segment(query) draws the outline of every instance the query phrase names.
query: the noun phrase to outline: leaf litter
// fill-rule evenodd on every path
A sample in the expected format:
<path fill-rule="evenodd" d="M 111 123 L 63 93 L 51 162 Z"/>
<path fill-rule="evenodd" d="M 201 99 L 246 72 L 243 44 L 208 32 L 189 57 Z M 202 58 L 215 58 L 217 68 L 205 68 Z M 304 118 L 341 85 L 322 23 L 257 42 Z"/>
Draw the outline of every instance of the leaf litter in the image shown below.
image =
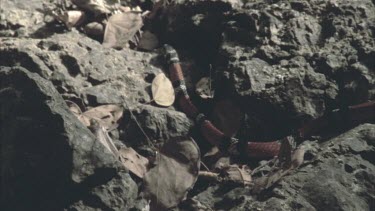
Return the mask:
<path fill-rule="evenodd" d="M 91 128 L 100 143 L 121 162 L 123 166 L 136 176 L 143 179 L 144 195 L 151 200 L 151 210 L 169 209 L 176 206 L 186 198 L 187 193 L 194 185 L 198 178 L 207 178 L 214 182 L 238 184 L 252 187 L 254 193 L 270 188 L 293 169 L 298 168 L 303 162 L 304 149 L 302 147 L 294 150 L 290 142 L 283 141 L 279 156 L 275 159 L 272 167 L 267 175 L 260 177 L 253 176 L 261 170 L 262 166 L 252 171 L 247 165 L 230 164 L 228 163 L 212 170 L 200 171 L 200 153 L 199 148 L 191 138 L 169 141 L 159 150 L 152 162 L 138 153 L 132 147 L 122 147 L 118 149 L 107 132 L 118 127 L 118 122 L 123 116 L 123 108 L 118 105 L 103 105 L 91 108 L 83 112 L 77 104 L 71 102 L 67 104 L 71 112 L 86 126 Z M 60 8 L 59 13 L 54 13 L 54 18 L 65 24 L 68 29 L 83 26 L 84 31 L 88 34 L 103 37 L 103 46 L 118 49 L 129 47 L 129 43 L 133 43 L 140 49 L 152 51 L 159 45 L 157 37 L 150 31 L 141 32 L 143 21 L 142 11 L 138 8 L 122 7 L 117 1 L 105 0 L 71 0 L 76 7 L 65 8 Z M 243 114 L 233 102 L 225 100 L 217 103 L 213 111 L 214 121 L 227 136 L 234 137 L 241 124 Z M 163 74 L 158 74 L 152 83 L 152 93 L 155 103 L 161 106 L 171 106 L 175 100 L 175 94 L 171 81 Z M 196 85 L 196 93 L 203 99 L 209 99 L 215 97 L 211 86 L 212 80 L 207 77 L 201 79 Z M 91 12 L 97 17 L 104 15 L 105 19 L 99 20 L 87 20 L 87 12 Z M 158 9 L 162 7 L 160 1 L 154 6 Z M 151 11 L 147 17 L 155 16 L 155 11 Z"/>

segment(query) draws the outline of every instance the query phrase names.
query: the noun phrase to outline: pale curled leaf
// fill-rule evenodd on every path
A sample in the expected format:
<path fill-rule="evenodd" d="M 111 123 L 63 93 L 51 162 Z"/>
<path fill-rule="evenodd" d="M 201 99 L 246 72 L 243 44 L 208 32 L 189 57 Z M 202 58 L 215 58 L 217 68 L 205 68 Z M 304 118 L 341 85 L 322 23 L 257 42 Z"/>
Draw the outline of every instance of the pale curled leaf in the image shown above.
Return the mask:
<path fill-rule="evenodd" d="M 123 48 L 127 46 L 129 40 L 136 35 L 136 33 L 140 30 L 143 25 L 142 17 L 138 14 L 130 12 L 125 13 L 120 13 L 112 15 L 109 19 L 104 33 L 103 44 L 104 47 L 113 48 Z"/>
<path fill-rule="evenodd" d="M 170 141 L 163 146 L 159 154 L 157 154 L 155 166 L 146 173 L 144 179 L 144 192 L 146 197 L 151 200 L 151 206 L 152 210 L 166 210 L 176 206 L 186 197 L 187 191 L 191 189 L 197 180 L 200 166 L 200 152 L 196 143 L 190 139 L 183 139 L 181 140 Z"/>
<path fill-rule="evenodd" d="M 170 80 L 166 77 L 164 73 L 159 73 L 154 79 L 152 83 L 152 93 L 154 100 L 158 105 L 163 106 L 170 106 L 174 103 L 175 97 L 173 86 Z"/>
<path fill-rule="evenodd" d="M 196 86 L 196 93 L 203 99 L 209 99 L 214 97 L 214 93 L 211 86 L 211 79 L 209 77 L 205 77 L 201 79 L 197 82 Z"/>
<path fill-rule="evenodd" d="M 148 166 L 149 162 L 146 158 L 140 155 L 132 148 L 121 148 L 119 151 L 120 159 L 122 163 L 127 169 L 140 178 L 143 178 L 145 174 L 148 170 Z"/>

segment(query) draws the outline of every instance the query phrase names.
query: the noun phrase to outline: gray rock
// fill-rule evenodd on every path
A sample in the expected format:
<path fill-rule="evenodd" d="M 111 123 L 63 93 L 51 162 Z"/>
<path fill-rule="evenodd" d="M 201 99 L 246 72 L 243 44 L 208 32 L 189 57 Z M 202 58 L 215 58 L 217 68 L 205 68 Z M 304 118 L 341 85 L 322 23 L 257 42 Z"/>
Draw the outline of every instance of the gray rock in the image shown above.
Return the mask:
<path fill-rule="evenodd" d="M 322 116 L 325 112 L 327 102 L 334 101 L 337 95 L 337 86 L 331 82 L 322 74 L 315 72 L 303 57 L 296 57 L 281 65 L 271 65 L 261 59 L 255 58 L 250 60 L 238 61 L 229 64 L 224 74 L 226 78 L 229 90 L 233 90 L 233 93 L 242 104 L 243 109 L 252 117 L 249 124 L 254 124 L 252 119 L 258 119 L 265 128 L 269 130 L 278 128 L 288 130 L 285 126 L 285 121 L 290 121 L 290 127 L 297 122 Z M 268 110 L 269 114 L 264 112 L 265 106 L 273 107 L 277 115 Z"/>
<path fill-rule="evenodd" d="M 47 39 L 8 38 L 3 40 L 3 44 L 0 48 L 0 65 L 9 66 L 14 66 L 19 65 L 39 74 L 46 79 L 51 80 L 57 88 L 59 92 L 65 96 L 73 95 L 77 98 L 82 98 L 87 105 L 94 106 L 99 104 L 122 103 L 125 101 L 132 106 L 141 103 L 146 103 L 151 101 L 151 94 L 149 90 L 151 83 L 147 78 L 150 74 L 155 75 L 163 71 L 159 67 L 150 64 L 158 65 L 157 59 L 155 54 L 138 52 L 127 49 L 120 51 L 104 48 L 97 42 L 83 35 L 73 31 L 62 35 L 55 35 Z"/>
<path fill-rule="evenodd" d="M 119 174 L 117 169 L 123 168 L 115 158 L 69 110 L 62 98 L 50 82 L 33 73 L 21 67 L 10 68 L 2 67 L 0 71 L 0 81 L 1 122 L 2 128 L 1 133 L 1 146 L 3 150 L 1 162 L 2 172 L 2 207 L 7 210 L 23 210 L 27 209 L 50 210 L 59 210 L 68 207 L 76 201 L 82 200 L 86 203 L 91 203 L 93 197 L 104 203 L 106 207 L 112 207 L 117 210 L 121 210 L 132 205 L 137 193 L 137 187 L 127 173 Z M 103 208 L 101 204 L 89 204 L 93 207 Z M 111 203 L 108 198 L 123 202 Z M 118 194 L 119 190 L 128 194 Z M 118 189 L 111 192 L 111 188 Z"/>
<path fill-rule="evenodd" d="M 344 210 L 370 210 L 374 209 L 375 191 L 375 167 L 374 157 L 375 149 L 374 145 L 375 135 L 375 125 L 371 124 L 363 124 L 319 146 L 311 145 L 318 151 L 314 158 L 305 162 L 302 166 L 285 177 L 269 191 L 258 195 L 250 195 L 251 190 L 247 188 L 236 188 L 225 186 L 219 186 L 209 187 L 204 191 L 195 196 L 195 199 L 208 206 L 214 209 L 231 210 Z"/>
<path fill-rule="evenodd" d="M 1 2 L 0 13 L 0 36 L 9 37 L 28 37 L 32 36 L 37 33 L 39 29 L 43 28 L 45 24 L 44 21 L 44 15 L 41 11 L 43 10 L 43 0 L 36 0 L 31 4 L 27 2 L 20 0 L 5 0 Z"/>
<path fill-rule="evenodd" d="M 189 133 L 193 125 L 193 123 L 184 113 L 173 110 L 170 108 L 159 108 L 154 106 L 148 105 L 142 105 L 135 108 L 130 108 L 136 118 L 138 122 L 142 127 L 144 131 L 154 144 L 159 145 L 165 143 L 169 140 L 178 137 L 188 136 Z M 147 139 L 139 128 L 136 122 L 130 116 L 129 109 L 127 113 L 127 120 L 123 127 L 119 127 L 124 131 L 124 138 L 130 143 L 134 146 L 139 146 L 147 144 Z"/>

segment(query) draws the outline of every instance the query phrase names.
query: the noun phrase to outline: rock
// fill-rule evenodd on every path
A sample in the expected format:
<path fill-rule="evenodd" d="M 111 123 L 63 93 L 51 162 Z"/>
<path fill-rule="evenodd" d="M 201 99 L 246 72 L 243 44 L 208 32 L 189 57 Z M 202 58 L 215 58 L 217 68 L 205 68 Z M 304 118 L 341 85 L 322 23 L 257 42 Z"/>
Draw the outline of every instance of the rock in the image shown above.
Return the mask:
<path fill-rule="evenodd" d="M 8 68 L 3 66 L 0 71 L 0 101 L 2 106 L 1 115 L 1 148 L 5 150 L 2 155 L 1 164 L 3 171 L 1 177 L 5 184 L 2 188 L 2 207 L 7 210 L 23 210 L 27 209 L 60 210 L 70 206 L 77 201 L 81 200 L 87 205 L 77 210 L 84 210 L 88 207 L 97 208 L 110 207 L 116 210 L 121 210 L 132 206 L 137 194 L 137 186 L 127 173 L 120 173 L 117 169 L 123 169 L 121 165 L 107 149 L 97 141 L 93 134 L 71 113 L 62 98 L 50 82 L 33 73 L 21 67 Z M 102 203 L 92 204 L 93 201 L 102 201 Z M 127 194 L 119 194 L 120 191 Z"/>
<path fill-rule="evenodd" d="M 183 137 L 188 135 L 194 123 L 183 113 L 171 109 L 159 108 L 154 106 L 148 105 L 142 105 L 135 108 L 130 108 L 139 123 L 147 135 L 152 141 L 156 141 L 156 145 L 161 145 L 171 139 L 179 137 Z M 124 115 L 128 117 L 122 128 L 120 127 L 124 132 L 124 139 L 128 140 L 130 144 L 136 146 L 147 145 L 147 139 L 139 128 L 134 119 L 130 117 L 130 113 Z"/>
<path fill-rule="evenodd" d="M 318 117 L 323 115 L 326 110 L 326 104 L 335 100 L 337 93 L 337 86 L 333 83 L 327 80 L 323 74 L 316 73 L 306 61 L 303 57 L 295 57 L 286 64 L 282 65 L 271 65 L 261 59 L 255 58 L 250 60 L 238 61 L 229 64 L 229 68 L 224 72 L 227 82 L 229 90 L 232 90 L 242 104 L 244 110 L 255 119 L 258 119 L 265 128 L 269 130 L 275 129 L 276 131 L 281 129 L 288 130 L 285 126 L 285 121 L 290 121 L 291 126 L 299 121 Z M 273 107 L 275 112 L 282 117 L 280 119 L 272 113 L 264 113 L 264 106 Z"/>
<path fill-rule="evenodd" d="M 31 36 L 44 26 L 44 17 L 40 10 L 42 10 L 42 0 L 36 0 L 33 4 L 27 3 L 23 1 L 17 0 L 13 1 L 9 0 L 1 1 L 0 16 L 0 37 L 27 37 Z"/>
<path fill-rule="evenodd" d="M 155 75 L 163 71 L 158 66 L 158 61 L 155 54 L 138 52 L 131 50 L 116 51 L 112 49 L 105 49 L 97 42 L 75 31 L 60 35 L 55 35 L 47 39 L 14 39 L 12 38 L 3 40 L 0 50 L 0 65 L 9 66 L 19 65 L 39 74 L 46 79 L 51 80 L 57 88 L 59 92 L 65 96 L 73 95 L 84 100 L 87 105 L 94 106 L 100 104 L 105 104 L 122 103 L 125 101 L 132 106 L 141 103 L 145 103 L 151 101 L 151 92 L 148 90 L 151 85 L 151 81 L 147 81 L 147 76 L 151 74 Z M 156 66 L 149 64 L 151 63 L 156 64 Z"/>
<path fill-rule="evenodd" d="M 133 111 L 139 123 L 155 145 L 160 145 L 172 138 L 192 134 L 200 144 L 199 130 L 189 133 L 194 123 L 176 108 L 161 108 L 152 103 L 151 82 L 156 75 L 167 70 L 157 51 L 141 52 L 127 49 L 123 50 L 104 49 L 100 43 L 87 37 L 78 30 L 67 31 L 65 25 L 43 18 L 43 1 L 5 0 L 0 5 L 0 66 L 14 67 L 0 69 L 1 126 L 1 149 L 5 149 L 1 161 L 3 172 L 0 179 L 5 182 L 2 194 L 2 208 L 8 210 L 26 209 L 49 210 L 146 210 L 149 202 L 138 198 L 137 186 L 130 177 L 95 141 L 95 137 L 69 113 L 62 99 L 74 101 L 82 110 L 104 104 L 118 104 L 124 106 L 124 117 L 118 129 L 110 132 L 117 146 L 133 146 L 138 150 L 147 150 L 145 138 L 128 111 Z M 324 0 L 296 1 L 208 1 L 184 0 L 165 5 L 152 20 L 145 21 L 145 28 L 157 36 L 161 45 L 167 43 L 176 47 L 180 56 L 189 92 L 200 111 L 211 117 L 212 104 L 198 101 L 193 92 L 194 84 L 201 78 L 213 74 L 215 92 L 215 101 L 228 98 L 240 106 L 245 115 L 243 124 L 237 136 L 241 141 L 277 139 L 288 135 L 304 121 L 319 117 L 331 110 L 375 99 L 375 11 L 374 0 L 348 1 Z M 204 207 L 227 210 L 374 210 L 374 125 L 365 124 L 329 141 L 306 142 L 305 163 L 269 190 L 253 196 L 249 188 L 204 184 L 193 189 L 190 194 Z M 143 10 L 150 8 L 153 2 L 142 0 L 129 3 L 122 1 L 123 5 L 141 6 Z"/>
<path fill-rule="evenodd" d="M 374 206 L 373 202 L 375 198 L 375 163 L 373 157 L 375 150 L 374 146 L 375 134 L 375 125 L 371 124 L 363 124 L 335 138 L 328 141 L 320 146 L 320 150 L 312 160 L 305 162 L 301 167 L 282 179 L 270 192 L 255 196 L 249 194 L 250 190 L 246 188 L 236 188 L 225 186 L 210 187 L 193 198 L 214 209 L 237 210 L 372 210 Z"/>

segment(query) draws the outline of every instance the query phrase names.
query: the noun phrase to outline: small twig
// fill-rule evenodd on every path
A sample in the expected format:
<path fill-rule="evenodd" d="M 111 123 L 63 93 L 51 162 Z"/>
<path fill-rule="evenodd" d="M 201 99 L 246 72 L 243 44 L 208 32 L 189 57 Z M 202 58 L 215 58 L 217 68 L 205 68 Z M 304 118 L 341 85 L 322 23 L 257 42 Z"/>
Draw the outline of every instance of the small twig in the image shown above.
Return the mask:
<path fill-rule="evenodd" d="M 210 64 L 209 63 L 210 69 L 209 84 L 210 93 L 210 97 L 213 97 L 212 92 L 212 65 Z"/>
<path fill-rule="evenodd" d="M 136 117 L 131 110 L 131 109 L 127 103 L 125 99 L 124 102 L 126 106 L 129 110 L 130 114 L 132 118 L 135 122 L 143 134 L 146 138 L 150 146 L 151 145 L 155 150 L 156 148 L 149 137 L 143 129 L 138 121 Z"/>
<path fill-rule="evenodd" d="M 200 161 L 200 162 L 204 168 L 208 171 L 210 171 L 210 169 L 205 165 L 203 161 Z"/>

